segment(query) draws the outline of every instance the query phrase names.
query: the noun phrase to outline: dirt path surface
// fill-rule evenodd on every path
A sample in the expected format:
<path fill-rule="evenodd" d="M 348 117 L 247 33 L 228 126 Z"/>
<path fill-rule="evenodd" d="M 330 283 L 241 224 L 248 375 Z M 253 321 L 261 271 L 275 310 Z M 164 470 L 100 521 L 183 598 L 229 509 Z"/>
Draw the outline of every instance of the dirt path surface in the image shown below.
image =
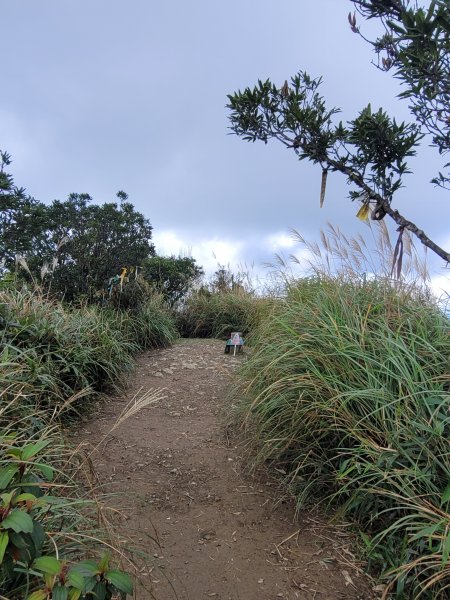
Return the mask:
<path fill-rule="evenodd" d="M 170 349 L 146 353 L 140 357 L 126 395 L 112 398 L 105 403 L 97 419 L 85 424 L 79 435 L 94 446 L 110 430 L 130 398 L 151 388 L 164 388 L 165 398 L 147 407 L 114 430 L 93 455 L 94 464 L 106 492 L 122 492 L 112 500 L 120 510 L 118 525 L 132 540 L 131 545 L 142 548 L 148 557 L 139 559 L 143 581 L 136 588 L 137 599 L 224 600 L 307 600 L 372 599 L 367 580 L 353 566 L 350 542 L 344 531 L 333 530 L 310 516 L 294 520 L 293 507 L 288 504 L 275 505 L 277 487 L 274 483 L 250 477 L 241 472 L 239 450 L 228 438 L 223 426 L 227 387 L 231 372 L 242 358 L 223 355 L 223 343 L 209 340 L 181 341 Z"/>

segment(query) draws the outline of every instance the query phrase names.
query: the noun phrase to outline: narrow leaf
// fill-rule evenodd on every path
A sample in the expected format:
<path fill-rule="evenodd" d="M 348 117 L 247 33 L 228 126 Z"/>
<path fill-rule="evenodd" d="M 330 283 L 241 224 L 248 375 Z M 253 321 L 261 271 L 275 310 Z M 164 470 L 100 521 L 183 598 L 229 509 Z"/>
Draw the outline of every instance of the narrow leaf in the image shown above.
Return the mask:
<path fill-rule="evenodd" d="M 48 465 L 47 464 L 39 463 L 32 465 L 43 474 L 47 481 L 52 481 L 53 479 L 54 473 L 54 469 Z"/>
<path fill-rule="evenodd" d="M 450 482 L 449 482 L 442 495 L 442 504 L 444 504 L 450 501 Z"/>
<path fill-rule="evenodd" d="M 8 547 L 9 537 L 8 532 L 4 531 L 0 531 L 0 565 L 2 562 L 6 551 L 7 545 Z"/>
<path fill-rule="evenodd" d="M 52 442 L 48 439 L 46 440 L 42 440 L 33 444 L 29 444 L 22 449 L 21 456 L 22 460 L 27 461 L 36 455 Z"/>
<path fill-rule="evenodd" d="M 47 598 L 47 593 L 42 590 L 38 590 L 34 592 L 31 595 L 27 597 L 27 600 L 46 600 Z"/>
<path fill-rule="evenodd" d="M 322 172 L 321 186 L 320 201 L 320 207 L 322 208 L 324 202 L 326 190 L 327 178 L 328 172 L 325 168 Z"/>
<path fill-rule="evenodd" d="M 101 572 L 99 573 L 103 573 L 108 569 L 110 557 L 108 553 L 105 553 L 102 557 L 98 565 L 98 570 Z"/>
<path fill-rule="evenodd" d="M 450 531 L 449 531 L 443 545 L 442 556 L 442 566 L 446 565 L 449 559 L 450 555 Z"/>

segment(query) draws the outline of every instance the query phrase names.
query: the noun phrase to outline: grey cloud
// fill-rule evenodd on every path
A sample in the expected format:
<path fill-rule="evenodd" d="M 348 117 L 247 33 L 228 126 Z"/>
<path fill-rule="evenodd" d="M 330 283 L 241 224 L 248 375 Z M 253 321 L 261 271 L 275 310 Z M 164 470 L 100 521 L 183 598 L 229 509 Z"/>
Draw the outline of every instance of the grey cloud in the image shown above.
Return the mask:
<path fill-rule="evenodd" d="M 99 203 L 111 199 L 119 188 L 127 191 L 135 205 L 151 219 L 155 229 L 174 229 L 193 239 L 234 235 L 247 241 L 244 259 L 265 260 L 264 238 L 272 232 L 294 226 L 313 238 L 329 220 L 351 233 L 363 227 L 354 217 L 357 209 L 346 199 L 347 187 L 339 175 L 330 177 L 325 208 L 319 209 L 320 172 L 306 164 L 300 164 L 283 147 L 246 144 L 227 133 L 226 94 L 268 77 L 281 83 L 301 68 L 324 77 L 323 92 L 330 104 L 343 106 L 343 119 L 350 119 L 368 102 L 384 106 L 399 117 L 409 119 L 406 106 L 395 99 L 399 84 L 370 66 L 371 50 L 348 30 L 346 18 L 350 2 L 290 0 L 275 5 L 271 0 L 219 3 L 203 0 L 194 3 L 103 0 L 67 0 L 36 0 L 32 3 L 9 3 L 2 8 L 3 80 L 8 82 L 0 99 L 0 146 L 13 153 L 15 181 L 46 202 L 74 191 L 89 191 Z M 399 207 L 433 236 L 448 236 L 449 198 L 426 183 L 438 168 L 435 154 L 425 148 L 414 165 L 419 175 L 410 178 L 411 186 L 399 196 Z"/>

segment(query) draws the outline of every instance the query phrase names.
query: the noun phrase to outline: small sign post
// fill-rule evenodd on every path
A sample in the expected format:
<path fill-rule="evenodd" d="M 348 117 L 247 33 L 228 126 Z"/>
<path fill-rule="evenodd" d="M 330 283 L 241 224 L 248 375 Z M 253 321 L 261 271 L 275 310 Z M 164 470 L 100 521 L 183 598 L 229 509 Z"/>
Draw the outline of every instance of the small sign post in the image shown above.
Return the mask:
<path fill-rule="evenodd" d="M 235 356 L 237 347 L 241 345 L 242 344 L 241 340 L 241 336 L 239 332 L 233 332 L 231 335 L 231 342 L 234 347 L 233 354 L 233 356 Z"/>

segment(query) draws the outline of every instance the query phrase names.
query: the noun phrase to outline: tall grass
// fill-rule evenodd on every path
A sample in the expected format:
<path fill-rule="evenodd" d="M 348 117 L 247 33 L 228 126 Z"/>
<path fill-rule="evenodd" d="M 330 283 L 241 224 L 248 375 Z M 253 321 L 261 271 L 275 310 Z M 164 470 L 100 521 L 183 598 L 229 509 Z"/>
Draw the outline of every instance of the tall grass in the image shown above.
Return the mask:
<path fill-rule="evenodd" d="M 337 227 L 329 223 L 326 231 L 321 230 L 319 242 L 313 242 L 306 240 L 296 229 L 291 231 L 293 240 L 299 243 L 303 248 L 300 258 L 294 254 L 290 255 L 291 262 L 304 270 L 306 266 L 309 273 L 318 276 L 333 276 L 337 274 L 347 280 L 358 281 L 373 278 L 392 281 L 394 272 L 397 273 L 398 259 L 401 259 L 400 275 L 397 279 L 402 283 L 402 288 L 421 289 L 427 288 L 430 282 L 427 264 L 427 256 L 426 249 L 417 249 L 411 235 L 404 230 L 401 234 L 402 248 L 400 252 L 396 251 L 398 236 L 394 241 L 385 221 L 367 224 L 368 235 L 364 237 L 360 233 L 353 237 L 347 236 Z M 283 268 L 287 267 L 286 261 L 278 256 L 279 267 Z"/>
<path fill-rule="evenodd" d="M 103 309 L 93 306 L 71 310 L 29 291 L 0 292 L 0 318 L 2 322 L 1 338 L 0 371 L 5 386 L 22 387 L 27 393 L 26 397 L 52 405 L 65 402 L 73 394 L 84 391 L 81 395 L 85 402 L 88 396 L 124 383 L 126 375 L 134 365 L 133 356 L 141 349 L 168 345 L 176 339 L 177 333 L 174 321 L 159 298 L 150 299 L 136 310 L 124 311 Z"/>
<path fill-rule="evenodd" d="M 108 313 L 110 318 L 119 329 L 124 339 L 132 343 L 137 344 L 140 350 L 154 348 L 161 348 L 171 344 L 178 338 L 179 334 L 176 325 L 176 321 L 172 311 L 167 308 L 164 298 L 161 295 L 155 294 L 149 297 L 134 310 L 114 311 Z"/>
<path fill-rule="evenodd" d="M 92 483 L 87 470 L 85 485 L 79 485 L 85 459 L 64 443 L 60 425 L 74 412 L 86 413 L 95 395 L 112 387 L 121 387 L 133 364 L 133 356 L 141 349 L 168 345 L 177 338 L 176 324 L 159 297 L 150 298 L 144 303 L 129 311 L 89 307 L 70 309 L 34 291 L 0 291 L 0 597 L 18 600 L 52 598 L 56 600 L 71 598 L 108 597 L 130 593 L 131 582 L 125 573 L 109 570 L 109 562 L 106 557 L 96 564 L 68 566 L 77 558 L 98 555 L 98 547 L 106 542 L 109 548 L 117 547 L 116 540 L 105 539 L 105 517 L 102 506 L 92 494 Z M 129 408 L 129 415 L 145 402 L 154 401 L 158 396 L 149 394 Z"/>
<path fill-rule="evenodd" d="M 272 464 L 286 472 L 286 481 L 297 498 L 298 506 L 321 502 L 341 515 L 351 516 L 359 524 L 371 565 L 386 582 L 384 597 L 446 599 L 450 589 L 450 323 L 423 285 L 427 278 L 424 265 L 411 244 L 405 243 L 405 271 L 400 281 L 390 279 L 394 248 L 384 228 L 378 237 L 376 264 L 372 263 L 361 240 L 348 239 L 334 228 L 328 237 L 323 234 L 321 244 L 307 245 L 312 277 L 298 280 L 291 276 L 285 277 L 286 293 L 256 329 L 253 336 L 254 352 L 242 366 L 236 386 L 238 419 L 246 431 L 257 463 Z"/>
<path fill-rule="evenodd" d="M 187 337 L 214 337 L 218 338 L 227 336 L 232 331 L 239 331 L 246 335 L 253 330 L 265 313 L 270 311 L 272 303 L 271 298 L 262 298 L 243 290 L 216 292 L 210 292 L 203 290 L 192 294 L 178 314 L 178 325 L 181 335 Z"/>

